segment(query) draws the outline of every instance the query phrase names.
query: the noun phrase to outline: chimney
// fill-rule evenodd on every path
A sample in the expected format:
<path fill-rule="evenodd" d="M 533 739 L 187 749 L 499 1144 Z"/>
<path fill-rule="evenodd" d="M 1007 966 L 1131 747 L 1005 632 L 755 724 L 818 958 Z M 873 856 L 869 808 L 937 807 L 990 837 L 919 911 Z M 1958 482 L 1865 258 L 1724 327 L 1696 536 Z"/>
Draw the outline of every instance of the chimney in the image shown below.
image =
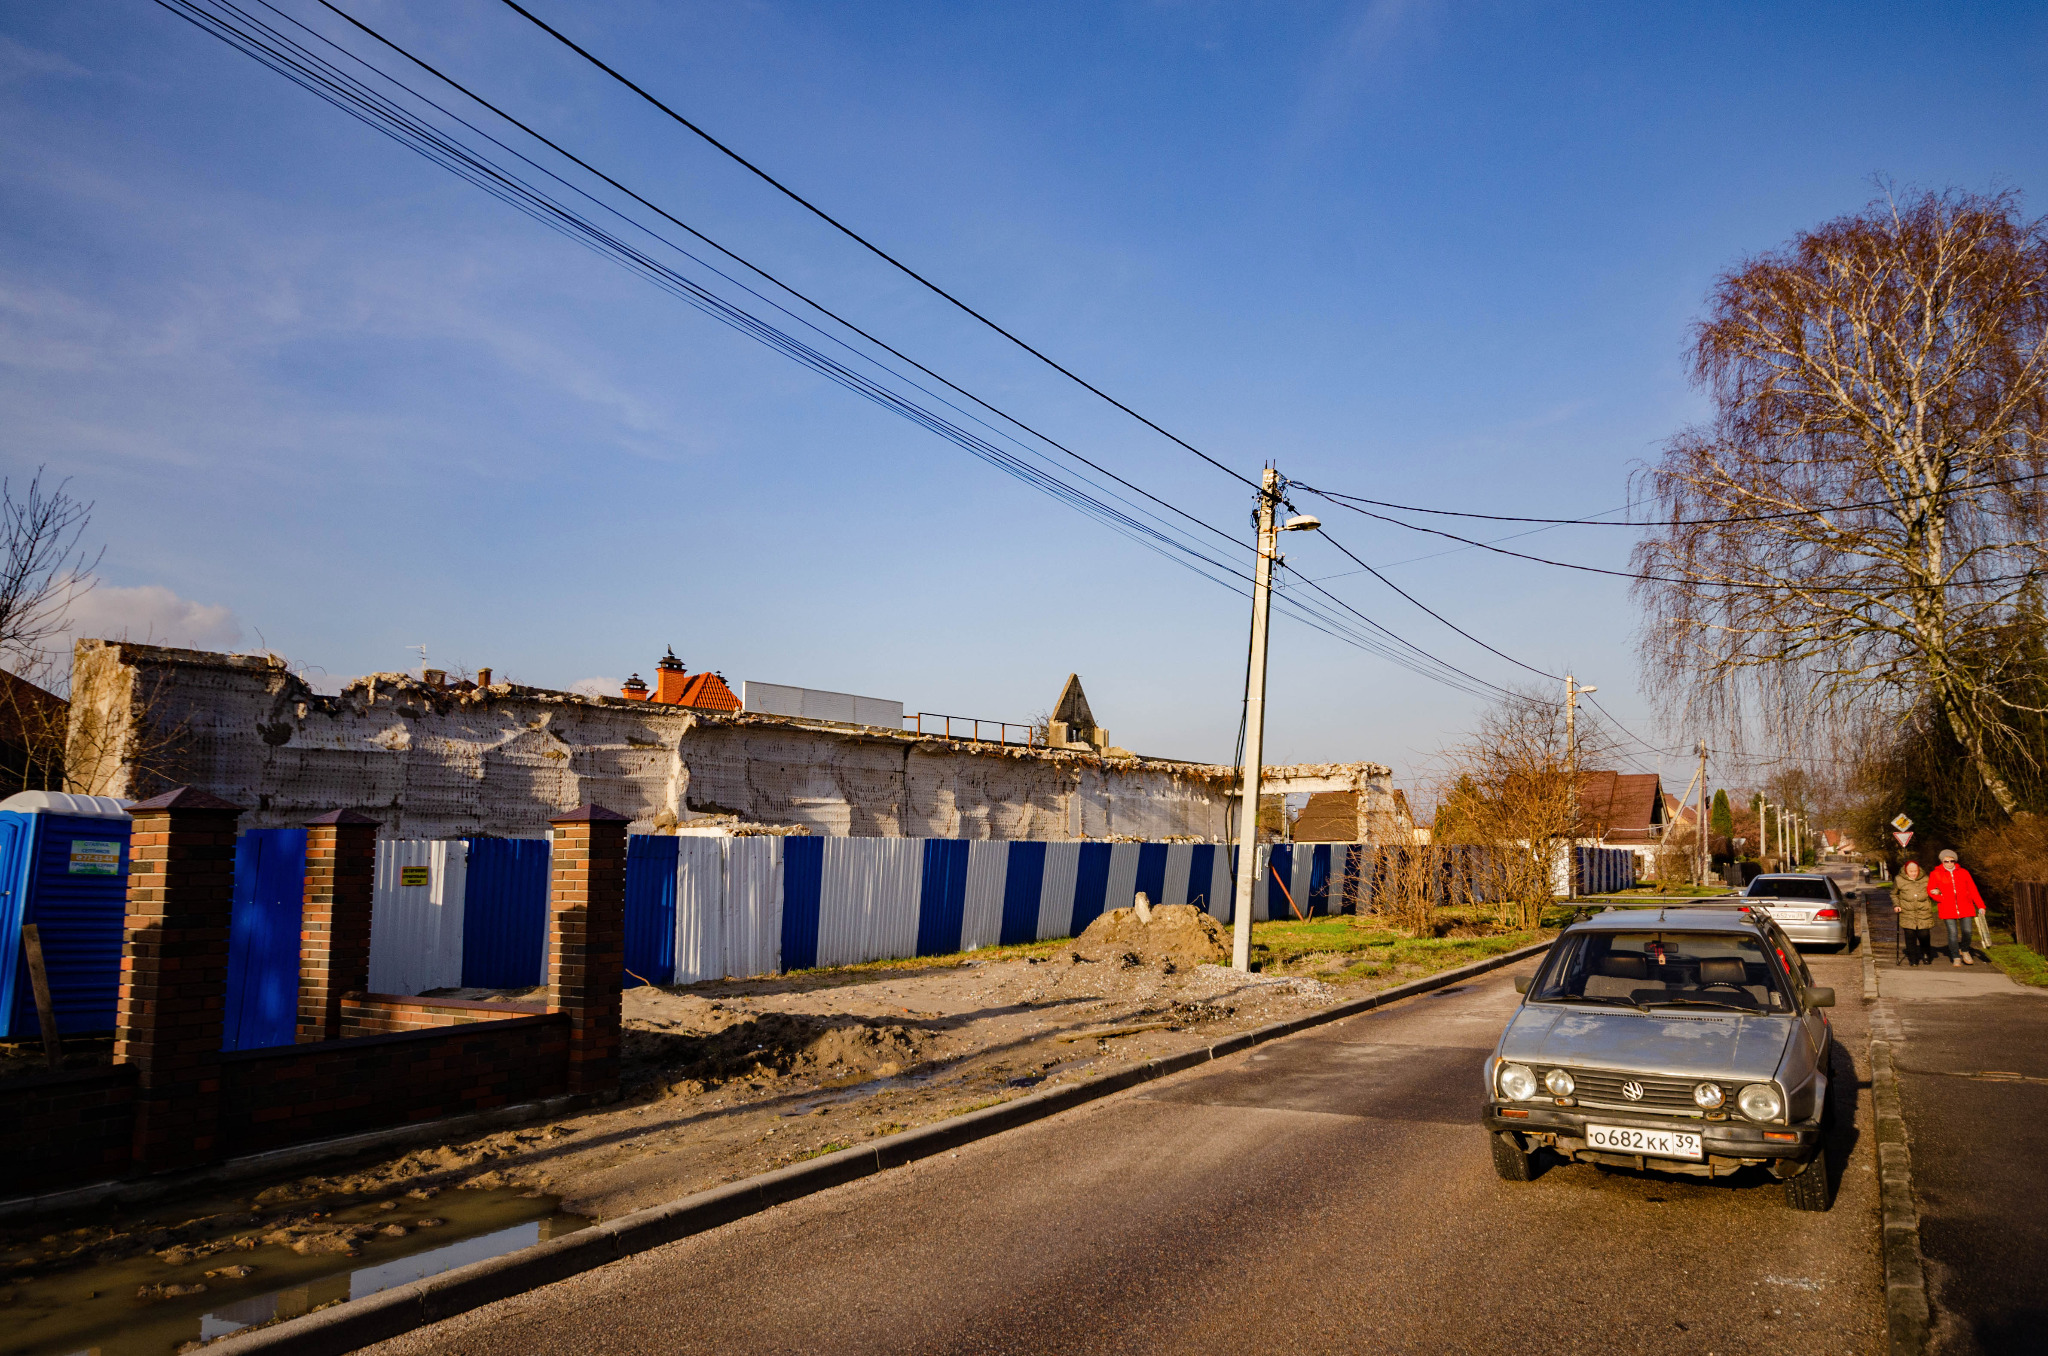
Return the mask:
<path fill-rule="evenodd" d="M 445 670 L 426 668 L 422 670 L 423 682 L 428 686 L 437 688 L 446 687 L 447 677 Z"/>
<path fill-rule="evenodd" d="M 652 701 L 665 704 L 678 704 L 682 702 L 686 679 L 684 663 L 676 657 L 671 646 L 657 665 L 657 679 Z"/>
<path fill-rule="evenodd" d="M 649 690 L 645 682 L 635 672 L 623 686 L 621 696 L 631 699 L 646 700 L 649 695 Z"/>
<path fill-rule="evenodd" d="M 487 688 L 491 685 L 492 669 L 487 667 L 477 670 L 476 682 L 477 688 Z"/>

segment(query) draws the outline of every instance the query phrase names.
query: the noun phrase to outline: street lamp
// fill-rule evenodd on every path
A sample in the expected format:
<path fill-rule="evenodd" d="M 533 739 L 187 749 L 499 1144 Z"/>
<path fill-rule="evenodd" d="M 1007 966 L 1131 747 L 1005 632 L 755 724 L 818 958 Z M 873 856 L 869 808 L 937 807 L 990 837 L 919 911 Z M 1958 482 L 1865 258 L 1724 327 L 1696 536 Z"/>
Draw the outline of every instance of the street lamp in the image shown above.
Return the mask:
<path fill-rule="evenodd" d="M 1270 466 L 1264 472 L 1258 498 L 1258 535 L 1249 665 L 1245 701 L 1245 749 L 1240 785 L 1241 807 L 1233 937 L 1233 969 L 1249 973 L 1253 892 L 1257 881 L 1256 860 L 1259 791 L 1263 752 L 1263 710 L 1265 697 L 1272 566 L 1277 556 L 1277 533 L 1283 531 L 1313 531 L 1322 524 L 1312 515 L 1297 515 L 1276 526 L 1274 508 L 1280 501 L 1280 475 Z"/>

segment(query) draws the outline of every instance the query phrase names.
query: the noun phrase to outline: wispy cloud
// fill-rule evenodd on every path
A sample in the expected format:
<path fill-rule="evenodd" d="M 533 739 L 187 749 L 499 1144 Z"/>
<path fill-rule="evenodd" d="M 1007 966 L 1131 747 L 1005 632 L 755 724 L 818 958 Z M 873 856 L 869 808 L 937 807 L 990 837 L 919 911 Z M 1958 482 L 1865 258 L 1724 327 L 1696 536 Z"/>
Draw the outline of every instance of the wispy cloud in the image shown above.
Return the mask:
<path fill-rule="evenodd" d="M 1391 79 L 1402 50 L 1426 34 L 1443 6 L 1443 0 L 1364 0 L 1346 13 L 1319 57 L 1306 74 L 1285 145 L 1284 157 L 1290 159 L 1307 151 L 1349 120 L 1354 108 L 1367 89 Z"/>

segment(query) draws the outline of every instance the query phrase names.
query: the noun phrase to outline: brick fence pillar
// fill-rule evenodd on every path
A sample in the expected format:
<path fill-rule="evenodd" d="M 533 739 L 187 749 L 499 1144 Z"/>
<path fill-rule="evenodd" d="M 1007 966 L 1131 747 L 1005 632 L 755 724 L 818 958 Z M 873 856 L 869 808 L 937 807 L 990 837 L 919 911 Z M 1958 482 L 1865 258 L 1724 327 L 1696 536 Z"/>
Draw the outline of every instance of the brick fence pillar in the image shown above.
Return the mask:
<path fill-rule="evenodd" d="M 351 810 L 338 810 L 308 821 L 303 901 L 296 1041 L 303 1044 L 342 1038 L 342 997 L 368 988 L 377 821 Z"/>
<path fill-rule="evenodd" d="M 134 1166 L 145 1173 L 194 1164 L 219 1156 L 217 1119 L 236 832 L 240 808 L 203 791 L 187 786 L 131 805 L 130 867 L 114 1058 L 137 1068 L 137 1094 L 132 1151 Z"/>
<path fill-rule="evenodd" d="M 570 1023 L 569 1092 L 591 1093 L 616 1088 L 619 1072 L 624 925 L 624 886 L 628 816 L 588 803 L 553 821 L 547 1004 L 550 1011 L 567 1013 Z"/>

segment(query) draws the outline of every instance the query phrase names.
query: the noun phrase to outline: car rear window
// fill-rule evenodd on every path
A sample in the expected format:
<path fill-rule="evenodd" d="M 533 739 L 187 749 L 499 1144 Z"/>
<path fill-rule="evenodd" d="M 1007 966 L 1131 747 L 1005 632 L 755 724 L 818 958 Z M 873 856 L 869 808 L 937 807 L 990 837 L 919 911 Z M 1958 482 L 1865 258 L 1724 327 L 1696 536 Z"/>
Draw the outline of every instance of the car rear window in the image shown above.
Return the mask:
<path fill-rule="evenodd" d="M 1778 970 L 1759 938 L 1747 933 L 1660 930 L 1635 932 L 1587 931 L 1562 938 L 1529 995 L 1534 1002 L 1588 1001 L 1627 1006 L 1702 1006 L 1762 1012 L 1790 1012 L 1791 1004 Z"/>
<path fill-rule="evenodd" d="M 1748 885 L 1746 897 L 1774 897 L 1782 899 L 1814 900 L 1829 901 L 1832 897 L 1826 881 L 1790 878 L 1759 877 Z"/>

